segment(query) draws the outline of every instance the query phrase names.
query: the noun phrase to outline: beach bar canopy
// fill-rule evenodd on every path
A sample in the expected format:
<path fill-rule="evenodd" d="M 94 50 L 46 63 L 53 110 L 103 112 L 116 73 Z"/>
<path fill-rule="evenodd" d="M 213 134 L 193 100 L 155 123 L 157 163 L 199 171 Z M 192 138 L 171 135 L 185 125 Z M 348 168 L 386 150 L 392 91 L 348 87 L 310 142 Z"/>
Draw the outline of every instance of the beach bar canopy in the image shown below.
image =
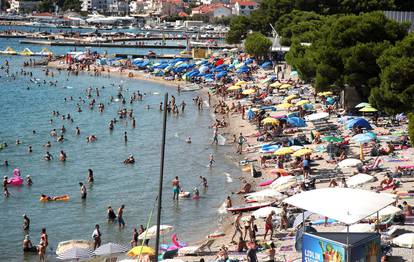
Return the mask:
<path fill-rule="evenodd" d="M 331 218 L 349 226 L 358 222 L 374 214 L 395 202 L 394 198 L 388 195 L 381 194 L 365 190 L 346 188 L 324 188 L 322 189 L 317 189 L 300 193 L 286 199 L 283 202 L 296 207 L 324 216 Z"/>

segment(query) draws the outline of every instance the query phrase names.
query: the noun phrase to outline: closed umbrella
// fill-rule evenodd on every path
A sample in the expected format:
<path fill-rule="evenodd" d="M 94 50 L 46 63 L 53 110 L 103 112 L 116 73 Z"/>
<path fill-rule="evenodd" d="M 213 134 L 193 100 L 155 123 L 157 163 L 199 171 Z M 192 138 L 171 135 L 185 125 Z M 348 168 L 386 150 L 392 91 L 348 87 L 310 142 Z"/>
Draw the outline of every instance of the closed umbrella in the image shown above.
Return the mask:
<path fill-rule="evenodd" d="M 257 210 L 251 214 L 257 218 L 266 218 L 272 211 L 276 214 L 280 214 L 282 210 L 279 208 L 268 206 L 269 207 L 264 207 Z"/>
<path fill-rule="evenodd" d="M 395 245 L 406 248 L 414 248 L 414 233 L 405 233 L 393 239 L 392 242 Z"/>
<path fill-rule="evenodd" d="M 105 244 L 96 249 L 93 253 L 96 255 L 107 255 L 119 253 L 123 253 L 128 251 L 129 249 L 128 247 L 115 243 L 109 243 Z"/>
<path fill-rule="evenodd" d="M 91 249 L 77 247 L 73 247 L 61 253 L 57 258 L 61 260 L 72 260 L 87 259 L 92 257 L 93 255 L 93 253 Z"/>
<path fill-rule="evenodd" d="M 148 246 L 137 246 L 128 251 L 127 255 L 132 257 L 142 255 L 155 255 L 155 253 L 154 249 Z"/>
<path fill-rule="evenodd" d="M 151 239 L 156 237 L 156 235 L 157 225 L 153 226 L 142 233 L 140 234 L 138 238 L 141 239 Z M 169 225 L 160 225 L 160 234 L 165 234 L 173 230 L 174 227 Z"/>

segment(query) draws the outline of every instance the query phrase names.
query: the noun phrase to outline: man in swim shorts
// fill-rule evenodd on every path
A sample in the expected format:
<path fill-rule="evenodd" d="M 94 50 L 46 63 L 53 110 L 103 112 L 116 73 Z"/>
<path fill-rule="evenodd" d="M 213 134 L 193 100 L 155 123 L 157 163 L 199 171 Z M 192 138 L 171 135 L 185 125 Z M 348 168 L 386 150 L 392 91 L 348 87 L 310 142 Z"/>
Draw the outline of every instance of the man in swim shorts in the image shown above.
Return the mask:
<path fill-rule="evenodd" d="M 125 223 L 123 217 L 123 211 L 125 206 L 123 204 L 118 210 L 118 224 L 120 229 L 122 227 L 123 228 L 125 227 Z"/>
<path fill-rule="evenodd" d="M 180 190 L 180 186 L 178 176 L 177 176 L 173 179 L 172 183 L 173 189 L 173 200 L 176 199 L 178 200 L 178 198 Z"/>

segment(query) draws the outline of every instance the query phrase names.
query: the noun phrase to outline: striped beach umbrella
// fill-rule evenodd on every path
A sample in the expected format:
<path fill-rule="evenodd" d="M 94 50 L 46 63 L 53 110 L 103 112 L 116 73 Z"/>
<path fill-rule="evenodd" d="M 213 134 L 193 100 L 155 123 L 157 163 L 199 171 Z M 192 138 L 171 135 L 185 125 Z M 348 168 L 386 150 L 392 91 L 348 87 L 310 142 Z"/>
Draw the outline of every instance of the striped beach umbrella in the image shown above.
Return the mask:
<path fill-rule="evenodd" d="M 93 253 L 91 249 L 82 248 L 76 247 L 69 249 L 60 254 L 57 258 L 61 260 L 70 260 L 87 259 L 92 257 L 93 255 Z"/>
<path fill-rule="evenodd" d="M 109 243 L 105 244 L 96 249 L 93 253 L 96 255 L 107 255 L 119 253 L 123 253 L 128 251 L 129 249 L 128 247 L 115 243 Z"/>

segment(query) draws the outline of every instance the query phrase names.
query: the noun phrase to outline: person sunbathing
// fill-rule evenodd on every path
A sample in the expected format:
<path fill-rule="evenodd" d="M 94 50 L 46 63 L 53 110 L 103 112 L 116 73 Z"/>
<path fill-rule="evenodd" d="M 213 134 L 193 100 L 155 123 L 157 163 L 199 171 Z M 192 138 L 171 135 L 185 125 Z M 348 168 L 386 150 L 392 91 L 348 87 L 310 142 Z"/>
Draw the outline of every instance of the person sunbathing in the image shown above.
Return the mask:
<path fill-rule="evenodd" d="M 393 153 L 395 148 L 394 147 L 391 143 L 387 143 L 387 148 L 381 148 L 380 150 L 380 154 L 383 155 L 389 155 Z"/>
<path fill-rule="evenodd" d="M 252 185 L 246 181 L 244 181 L 244 185 L 242 186 L 241 190 L 236 193 L 238 194 L 244 194 L 251 193 Z"/>
<path fill-rule="evenodd" d="M 383 191 L 384 190 L 391 188 L 395 189 L 395 187 L 396 187 L 394 178 L 389 175 L 387 175 L 386 178 L 383 179 L 380 183 L 380 187 Z"/>

